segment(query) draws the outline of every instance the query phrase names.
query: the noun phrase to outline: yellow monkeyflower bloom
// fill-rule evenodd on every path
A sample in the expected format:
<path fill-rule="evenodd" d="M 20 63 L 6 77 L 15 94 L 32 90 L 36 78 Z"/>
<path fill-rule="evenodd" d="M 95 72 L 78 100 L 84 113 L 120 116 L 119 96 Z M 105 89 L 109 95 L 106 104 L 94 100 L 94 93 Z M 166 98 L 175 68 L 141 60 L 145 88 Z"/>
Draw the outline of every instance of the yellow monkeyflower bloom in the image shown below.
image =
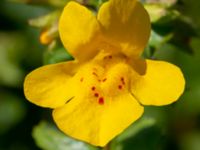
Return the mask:
<path fill-rule="evenodd" d="M 140 117 L 143 113 L 144 109 L 143 105 L 155 105 L 159 106 L 169 104 L 177 100 L 184 90 L 185 81 L 181 71 L 178 67 L 167 62 L 141 59 L 140 55 L 148 41 L 150 33 L 150 19 L 144 7 L 137 0 L 111 0 L 102 5 L 96 16 L 86 8 L 77 3 L 72 1 L 68 3 L 64 9 L 59 22 L 59 31 L 61 39 L 64 45 L 74 57 L 76 60 L 41 67 L 28 74 L 25 80 L 24 87 L 25 96 L 31 102 L 39 106 L 53 108 L 53 118 L 57 125 L 63 132 L 72 137 L 89 143 L 98 146 L 104 146 L 113 138 L 119 134 Z"/>

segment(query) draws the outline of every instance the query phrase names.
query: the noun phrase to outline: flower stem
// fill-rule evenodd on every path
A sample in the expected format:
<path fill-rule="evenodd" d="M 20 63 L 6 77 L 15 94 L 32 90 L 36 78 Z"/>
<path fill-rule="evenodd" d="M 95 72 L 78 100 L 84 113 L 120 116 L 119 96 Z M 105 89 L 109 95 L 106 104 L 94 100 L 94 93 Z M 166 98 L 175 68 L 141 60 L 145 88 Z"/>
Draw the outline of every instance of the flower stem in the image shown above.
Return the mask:
<path fill-rule="evenodd" d="M 110 142 L 101 150 L 111 150 L 111 142 Z"/>

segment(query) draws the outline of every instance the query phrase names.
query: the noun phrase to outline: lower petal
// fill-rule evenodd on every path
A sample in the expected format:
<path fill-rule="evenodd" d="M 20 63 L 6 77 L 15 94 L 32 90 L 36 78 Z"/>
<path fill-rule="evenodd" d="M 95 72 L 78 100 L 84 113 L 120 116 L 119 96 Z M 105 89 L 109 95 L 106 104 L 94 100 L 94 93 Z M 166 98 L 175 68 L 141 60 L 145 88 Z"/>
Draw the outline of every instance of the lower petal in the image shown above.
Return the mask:
<path fill-rule="evenodd" d="M 172 64 L 165 62 L 161 61 L 157 61 L 147 60 L 146 63 L 146 71 L 143 76 L 142 74 L 140 77 L 137 81 L 133 81 L 131 86 L 132 86 L 131 90 L 135 97 L 144 105 L 166 105 L 171 103 L 177 100 L 183 92 L 184 90 L 185 85 L 185 81 L 182 73 L 180 69 L 176 66 Z"/>
<path fill-rule="evenodd" d="M 134 98 L 131 94 L 128 93 L 114 97 L 101 97 L 94 99 L 86 99 L 83 97 L 76 97 L 62 107 L 56 108 L 53 112 L 53 117 L 56 123 L 61 130 L 68 135 L 76 139 L 82 140 L 91 144 L 98 146 L 104 146 L 113 138 L 120 133 L 141 116 L 143 112 L 143 108 Z"/>
<path fill-rule="evenodd" d="M 63 105 L 70 99 L 74 96 L 73 89 L 73 84 L 71 84 L 69 79 L 74 75 L 74 69 L 76 68 L 76 64 L 73 62 L 65 62 L 67 63 L 62 63 L 44 66 L 37 69 L 28 74 L 25 79 L 24 86 L 24 92 L 27 99 L 31 102 L 35 104 L 40 106 L 45 107 L 55 108 Z"/>

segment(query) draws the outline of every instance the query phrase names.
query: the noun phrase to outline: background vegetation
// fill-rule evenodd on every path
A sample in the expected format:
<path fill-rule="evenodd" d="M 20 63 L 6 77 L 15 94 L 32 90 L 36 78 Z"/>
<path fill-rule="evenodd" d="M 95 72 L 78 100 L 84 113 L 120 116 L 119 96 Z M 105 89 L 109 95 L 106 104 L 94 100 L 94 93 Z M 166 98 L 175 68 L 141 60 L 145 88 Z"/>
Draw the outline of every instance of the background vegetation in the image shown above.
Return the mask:
<path fill-rule="evenodd" d="M 49 64 L 72 59 L 70 55 L 66 53 L 58 37 L 57 22 L 61 11 L 68 0 L 1 0 L 0 3 L 0 150 L 37 150 L 41 149 L 48 150 L 97 150 L 99 149 L 71 139 L 61 133 L 54 125 L 51 116 L 51 110 L 41 108 L 34 105 L 25 100 L 23 93 L 23 80 L 26 74 L 36 68 L 45 64 Z M 141 0 L 147 9 L 151 17 L 152 25 L 152 34 L 148 45 L 145 50 L 143 56 L 147 58 L 165 60 L 173 63 L 179 66 L 182 70 L 185 76 L 187 85 L 184 95 L 177 102 L 172 105 L 161 107 L 147 107 L 144 116 L 114 140 L 110 149 L 118 150 L 200 150 L 200 22 L 199 15 L 200 1 L 196 0 Z M 79 0 L 79 2 L 85 5 L 96 13 L 103 0 Z"/>

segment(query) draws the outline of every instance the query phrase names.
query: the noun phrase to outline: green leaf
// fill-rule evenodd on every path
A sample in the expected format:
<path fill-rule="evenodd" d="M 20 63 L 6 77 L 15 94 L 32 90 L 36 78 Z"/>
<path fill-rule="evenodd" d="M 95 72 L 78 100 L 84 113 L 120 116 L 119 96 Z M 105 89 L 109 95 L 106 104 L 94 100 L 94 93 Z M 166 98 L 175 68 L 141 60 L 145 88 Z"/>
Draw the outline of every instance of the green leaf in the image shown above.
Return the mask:
<path fill-rule="evenodd" d="M 198 36 L 197 35 L 194 29 L 191 25 L 186 22 L 185 22 L 182 20 L 176 20 L 178 21 L 174 22 L 174 27 L 173 31 L 174 35 L 172 39 L 170 41 L 171 45 L 172 44 L 181 50 L 190 54 L 193 54 L 193 51 L 191 46 L 190 43 L 192 39 L 192 37 Z"/>
<path fill-rule="evenodd" d="M 26 45 L 24 37 L 18 32 L 10 32 L 8 33 L 4 32 L 0 32 L 0 75 L 0 83 L 4 85 L 16 87 L 17 86 L 22 82 L 24 74 L 23 70 L 20 67 L 20 62 L 23 58 L 23 53 L 25 49 Z"/>
<path fill-rule="evenodd" d="M 0 100 L 0 134 L 2 134 L 6 132 L 16 125 L 18 123 L 25 117 L 26 109 L 22 99 L 12 93 L 3 91 L 1 91 L 0 94 L 1 99 Z"/>
<path fill-rule="evenodd" d="M 95 7 L 96 10 L 98 10 L 98 8 L 105 2 L 109 0 L 88 0 L 87 4 L 92 6 Z"/>
<path fill-rule="evenodd" d="M 162 134 L 160 130 L 160 126 L 157 126 L 157 117 L 155 117 L 151 115 L 149 115 L 149 110 L 147 115 L 144 114 L 144 116 L 134 123 L 124 131 L 124 132 L 111 142 L 111 150 L 129 150 L 133 149 L 146 150 L 154 150 L 161 146 L 161 143 L 159 143 L 163 140 L 161 138 Z"/>
<path fill-rule="evenodd" d="M 65 61 L 73 60 L 73 57 L 63 48 L 59 48 L 55 49 L 49 50 L 44 53 L 44 64 L 52 64 Z"/>
<path fill-rule="evenodd" d="M 134 123 L 120 135 L 118 136 L 116 140 L 119 141 L 117 142 L 123 141 L 129 138 L 133 137 L 140 132 L 145 129 L 153 126 L 153 124 L 154 126 L 156 122 L 154 118 L 146 117 L 144 117 L 142 118 L 136 122 Z"/>
<path fill-rule="evenodd" d="M 144 51 L 143 56 L 146 58 L 152 58 L 155 52 L 161 47 L 162 47 L 162 45 L 168 42 L 173 36 L 173 35 L 174 34 L 170 33 L 166 35 L 161 35 L 152 30 L 151 33 L 151 34 L 148 45 Z"/>
<path fill-rule="evenodd" d="M 198 130 L 194 130 L 194 131 L 188 133 L 183 136 L 180 143 L 181 147 L 181 150 L 199 150 L 200 146 L 200 141 L 199 143 L 200 139 L 200 132 Z"/>
<path fill-rule="evenodd" d="M 193 54 L 193 52 L 192 48 L 190 44 L 192 38 L 196 36 L 198 36 L 197 35 L 193 27 L 187 22 L 181 18 L 178 18 L 170 23 L 164 24 L 153 24 L 153 30 L 158 34 L 163 36 L 164 37 L 169 35 L 169 38 L 167 38 L 167 41 L 161 43 L 161 45 L 159 45 L 163 47 L 166 44 L 170 44 L 174 46 L 178 50 L 180 50 L 185 52 L 188 54 Z"/>
<path fill-rule="evenodd" d="M 37 18 L 30 19 L 29 22 L 30 25 L 36 27 L 41 28 L 48 27 L 55 23 L 55 21 L 56 23 L 61 13 L 60 11 L 54 11 L 46 15 L 37 17 Z"/>
<path fill-rule="evenodd" d="M 68 2 L 71 0 L 8 0 L 6 1 L 10 2 L 25 3 L 30 4 L 34 5 L 32 4 L 39 5 L 45 5 L 45 6 L 49 5 L 55 7 L 64 7 L 67 3 Z"/>
<path fill-rule="evenodd" d="M 166 7 L 169 7 L 173 5 L 178 1 L 176 0 L 141 0 L 142 2 L 150 4 L 157 4 L 162 5 Z"/>
<path fill-rule="evenodd" d="M 154 4 L 146 4 L 144 5 L 148 12 L 150 16 L 152 24 L 153 23 L 157 23 L 161 24 L 168 23 L 173 20 L 180 16 L 180 13 L 176 10 L 170 9 L 165 6 L 166 5 Z"/>
<path fill-rule="evenodd" d="M 182 14 L 188 17 L 187 20 L 191 21 L 191 23 L 196 29 L 197 32 L 198 30 L 198 35 L 200 35 L 200 22 L 199 15 L 200 1 L 194 0 L 182 0 L 182 4 L 181 7 L 182 5 L 181 9 L 182 7 L 181 12 Z"/>
<path fill-rule="evenodd" d="M 41 122 L 35 127 L 34 127 L 32 135 L 38 147 L 39 147 L 44 150 L 97 150 L 96 148 L 88 146 L 88 145 L 82 142 L 74 140 L 74 139 L 68 137 L 62 133 L 54 126 L 45 122 Z"/>

